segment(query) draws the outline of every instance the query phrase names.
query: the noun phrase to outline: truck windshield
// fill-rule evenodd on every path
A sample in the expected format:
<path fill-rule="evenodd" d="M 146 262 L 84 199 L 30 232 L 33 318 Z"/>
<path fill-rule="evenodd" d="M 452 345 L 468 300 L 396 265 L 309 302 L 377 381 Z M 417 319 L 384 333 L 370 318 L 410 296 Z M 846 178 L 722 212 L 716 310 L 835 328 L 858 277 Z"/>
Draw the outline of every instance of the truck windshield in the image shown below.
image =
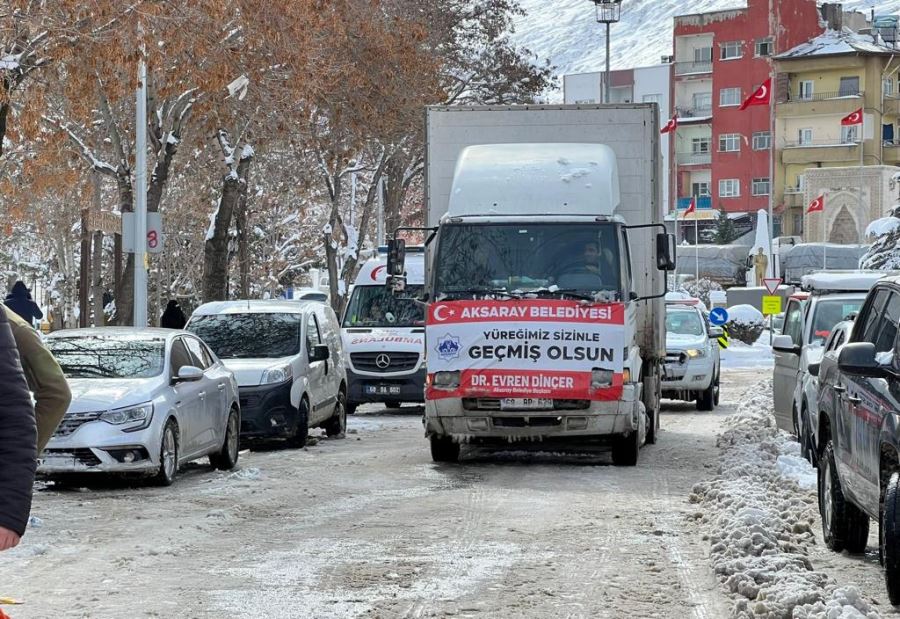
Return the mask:
<path fill-rule="evenodd" d="M 857 298 L 827 299 L 821 299 L 815 304 L 812 326 L 809 335 L 809 343 L 815 345 L 823 345 L 836 324 L 847 319 L 858 312 L 864 300 L 864 295 Z"/>
<path fill-rule="evenodd" d="M 435 298 L 472 295 L 505 291 L 512 293 L 540 291 L 592 295 L 605 292 L 612 298 L 619 298 L 621 286 L 620 250 L 614 223 L 530 223 L 450 224 L 443 227 L 435 259 Z"/>
<path fill-rule="evenodd" d="M 423 305 L 418 304 L 410 298 L 396 298 L 384 285 L 374 286 L 361 286 L 357 285 L 354 289 L 343 320 L 342 327 L 378 327 L 382 328 L 393 327 L 406 327 L 423 326 L 425 318 Z M 407 285 L 406 297 L 417 297 L 421 296 L 423 286 L 419 285 Z"/>

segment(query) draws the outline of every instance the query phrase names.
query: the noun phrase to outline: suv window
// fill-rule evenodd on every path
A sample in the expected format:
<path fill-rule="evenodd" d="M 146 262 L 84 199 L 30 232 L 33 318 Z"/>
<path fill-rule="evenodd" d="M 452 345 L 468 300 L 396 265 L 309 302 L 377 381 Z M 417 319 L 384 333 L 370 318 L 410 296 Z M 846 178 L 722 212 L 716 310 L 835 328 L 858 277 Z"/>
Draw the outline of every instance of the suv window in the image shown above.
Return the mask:
<path fill-rule="evenodd" d="M 172 376 L 176 377 L 182 367 L 195 364 L 183 340 L 185 338 L 176 338 L 173 343 L 170 356 L 171 360 Z"/>
<path fill-rule="evenodd" d="M 897 325 L 900 320 L 900 295 L 893 293 L 889 293 L 890 295 L 885 307 L 885 311 L 881 313 L 878 323 L 877 337 L 874 341 L 877 353 L 892 351 L 897 332 Z"/>
<path fill-rule="evenodd" d="M 201 369 L 208 369 L 212 364 L 212 359 L 205 347 L 200 341 L 195 338 L 188 337 L 183 339 L 194 360 L 194 365 Z"/>
<path fill-rule="evenodd" d="M 802 311 L 801 302 L 796 300 L 789 301 L 782 333 L 790 336 L 795 346 L 801 345 L 802 336 L 801 327 L 801 319 Z"/>
<path fill-rule="evenodd" d="M 853 333 L 853 341 L 874 342 L 879 324 L 879 318 L 882 313 L 890 291 L 885 288 L 879 288 L 875 294 L 869 297 L 869 301 L 866 302 L 862 315 L 857 321 Z"/>
<path fill-rule="evenodd" d="M 312 355 L 314 347 L 321 344 L 321 338 L 318 323 L 314 313 L 311 312 L 308 316 L 307 321 L 307 330 L 306 334 L 307 352 L 308 356 Z"/>

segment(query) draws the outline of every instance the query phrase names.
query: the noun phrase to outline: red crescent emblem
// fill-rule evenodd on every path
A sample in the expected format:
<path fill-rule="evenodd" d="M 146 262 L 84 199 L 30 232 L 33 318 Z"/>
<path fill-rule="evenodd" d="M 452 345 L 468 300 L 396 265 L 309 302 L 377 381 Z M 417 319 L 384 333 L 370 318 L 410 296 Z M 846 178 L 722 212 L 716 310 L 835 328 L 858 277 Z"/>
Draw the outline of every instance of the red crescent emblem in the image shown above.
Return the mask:
<path fill-rule="evenodd" d="M 377 281 L 378 276 L 380 272 L 386 268 L 386 265 L 379 265 L 372 271 L 370 276 L 373 281 Z"/>

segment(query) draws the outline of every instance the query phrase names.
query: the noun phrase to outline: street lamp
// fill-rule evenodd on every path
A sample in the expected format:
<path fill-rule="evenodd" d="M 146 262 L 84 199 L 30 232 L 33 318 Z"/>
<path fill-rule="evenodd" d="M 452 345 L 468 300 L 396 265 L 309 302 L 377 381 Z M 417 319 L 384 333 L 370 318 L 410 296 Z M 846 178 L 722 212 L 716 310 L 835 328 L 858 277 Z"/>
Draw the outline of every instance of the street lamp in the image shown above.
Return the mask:
<path fill-rule="evenodd" d="M 597 22 L 602 23 L 606 25 L 606 62 L 605 67 L 603 103 L 609 103 L 610 73 L 610 24 L 620 22 L 621 6 L 622 0 L 589 0 L 595 4 Z"/>

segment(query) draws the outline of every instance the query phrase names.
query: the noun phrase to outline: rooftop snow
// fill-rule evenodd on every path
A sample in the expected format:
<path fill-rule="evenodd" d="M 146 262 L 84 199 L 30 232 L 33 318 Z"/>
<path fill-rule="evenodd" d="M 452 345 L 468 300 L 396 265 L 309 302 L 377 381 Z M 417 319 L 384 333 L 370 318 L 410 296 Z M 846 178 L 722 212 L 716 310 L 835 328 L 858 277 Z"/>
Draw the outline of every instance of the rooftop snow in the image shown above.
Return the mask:
<path fill-rule="evenodd" d="M 788 59 L 807 58 L 811 56 L 827 56 L 853 54 L 892 54 L 896 51 L 884 46 L 875 44 L 870 36 L 857 34 L 845 27 L 841 32 L 830 30 L 777 56 L 776 60 Z"/>
<path fill-rule="evenodd" d="M 801 286 L 803 290 L 857 291 L 868 291 L 880 278 L 895 273 L 883 271 L 848 270 L 846 271 L 833 271 L 812 273 L 802 277 Z"/>

